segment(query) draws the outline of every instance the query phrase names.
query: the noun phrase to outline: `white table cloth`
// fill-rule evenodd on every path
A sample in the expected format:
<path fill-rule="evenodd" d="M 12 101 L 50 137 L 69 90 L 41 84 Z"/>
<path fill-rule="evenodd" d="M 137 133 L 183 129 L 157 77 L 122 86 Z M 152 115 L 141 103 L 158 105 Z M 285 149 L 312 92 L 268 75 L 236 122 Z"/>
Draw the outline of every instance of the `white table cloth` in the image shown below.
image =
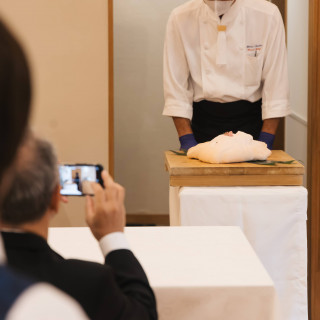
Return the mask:
<path fill-rule="evenodd" d="M 143 266 L 156 295 L 159 315 L 160 320 L 280 320 L 277 295 L 272 281 L 243 234 L 238 227 L 180 227 L 174 228 L 162 227 L 150 228 L 126 228 L 126 234 L 133 251 Z M 97 243 L 91 234 L 89 228 L 50 228 L 49 235 L 49 244 L 58 252 L 67 258 L 77 258 L 103 262 L 103 258 Z"/>
<path fill-rule="evenodd" d="M 170 225 L 195 226 L 239 226 L 242 230 L 273 280 L 279 297 L 284 320 L 304 320 L 308 319 L 307 292 L 307 240 L 306 231 L 307 209 L 307 190 L 303 187 L 265 187 L 170 187 Z"/>

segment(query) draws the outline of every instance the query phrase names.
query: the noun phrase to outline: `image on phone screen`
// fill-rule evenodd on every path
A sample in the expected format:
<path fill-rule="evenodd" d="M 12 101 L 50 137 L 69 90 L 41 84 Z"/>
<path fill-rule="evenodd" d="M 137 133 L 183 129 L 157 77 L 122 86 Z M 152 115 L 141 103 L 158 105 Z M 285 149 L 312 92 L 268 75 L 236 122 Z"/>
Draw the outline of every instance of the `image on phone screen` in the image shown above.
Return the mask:
<path fill-rule="evenodd" d="M 67 164 L 69 165 L 59 165 L 60 184 L 61 188 L 60 193 L 67 196 L 74 196 L 93 195 L 93 190 L 90 182 L 96 182 L 102 184 L 101 177 L 102 165 L 89 165 L 81 164 L 73 165 Z"/>

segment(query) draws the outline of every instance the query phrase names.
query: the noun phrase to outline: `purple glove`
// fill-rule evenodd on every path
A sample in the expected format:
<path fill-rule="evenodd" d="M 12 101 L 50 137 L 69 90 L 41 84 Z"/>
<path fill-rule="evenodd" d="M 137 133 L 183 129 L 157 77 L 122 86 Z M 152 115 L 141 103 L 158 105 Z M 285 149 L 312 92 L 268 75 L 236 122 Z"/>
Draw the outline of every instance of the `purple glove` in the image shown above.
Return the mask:
<path fill-rule="evenodd" d="M 269 133 L 263 132 L 261 132 L 259 137 L 258 140 L 262 142 L 265 142 L 267 145 L 268 149 L 272 150 L 272 146 L 275 138 L 275 135 Z"/>
<path fill-rule="evenodd" d="M 198 144 L 196 140 L 195 139 L 193 134 L 186 134 L 188 135 L 181 136 L 179 139 L 181 146 L 180 145 L 180 150 L 186 150 L 186 151 L 190 148 Z"/>

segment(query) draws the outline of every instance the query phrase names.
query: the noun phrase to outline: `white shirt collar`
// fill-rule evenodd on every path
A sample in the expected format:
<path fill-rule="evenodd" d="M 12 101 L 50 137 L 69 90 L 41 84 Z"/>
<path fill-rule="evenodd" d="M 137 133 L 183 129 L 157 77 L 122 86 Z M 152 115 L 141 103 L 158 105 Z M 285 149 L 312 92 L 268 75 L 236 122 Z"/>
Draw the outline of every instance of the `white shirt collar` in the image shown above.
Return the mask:
<path fill-rule="evenodd" d="M 1 265 L 5 264 L 7 260 L 6 261 L 6 256 L 4 247 L 2 237 L 0 233 L 0 265 Z"/>

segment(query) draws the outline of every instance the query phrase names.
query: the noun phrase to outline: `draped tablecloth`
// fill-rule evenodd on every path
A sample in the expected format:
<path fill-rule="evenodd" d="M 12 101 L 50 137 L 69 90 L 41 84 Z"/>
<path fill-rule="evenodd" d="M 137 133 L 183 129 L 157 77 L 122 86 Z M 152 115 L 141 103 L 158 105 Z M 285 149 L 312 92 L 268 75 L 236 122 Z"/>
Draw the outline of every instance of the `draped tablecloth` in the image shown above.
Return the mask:
<path fill-rule="evenodd" d="M 160 320 L 280 320 L 277 295 L 272 281 L 240 229 L 235 227 L 135 227 L 126 228 L 125 232 L 134 252 L 144 268 L 156 295 Z M 49 244 L 64 257 L 85 259 L 99 262 L 103 262 L 103 258 L 98 246 L 88 228 L 50 228 L 49 235 Z"/>
<path fill-rule="evenodd" d="M 242 230 L 273 280 L 279 297 L 284 320 L 306 320 L 308 316 L 307 295 L 307 240 L 306 231 L 307 209 L 307 190 L 303 187 L 298 186 L 282 187 L 265 187 L 170 187 L 170 224 L 186 226 L 239 226 Z"/>

